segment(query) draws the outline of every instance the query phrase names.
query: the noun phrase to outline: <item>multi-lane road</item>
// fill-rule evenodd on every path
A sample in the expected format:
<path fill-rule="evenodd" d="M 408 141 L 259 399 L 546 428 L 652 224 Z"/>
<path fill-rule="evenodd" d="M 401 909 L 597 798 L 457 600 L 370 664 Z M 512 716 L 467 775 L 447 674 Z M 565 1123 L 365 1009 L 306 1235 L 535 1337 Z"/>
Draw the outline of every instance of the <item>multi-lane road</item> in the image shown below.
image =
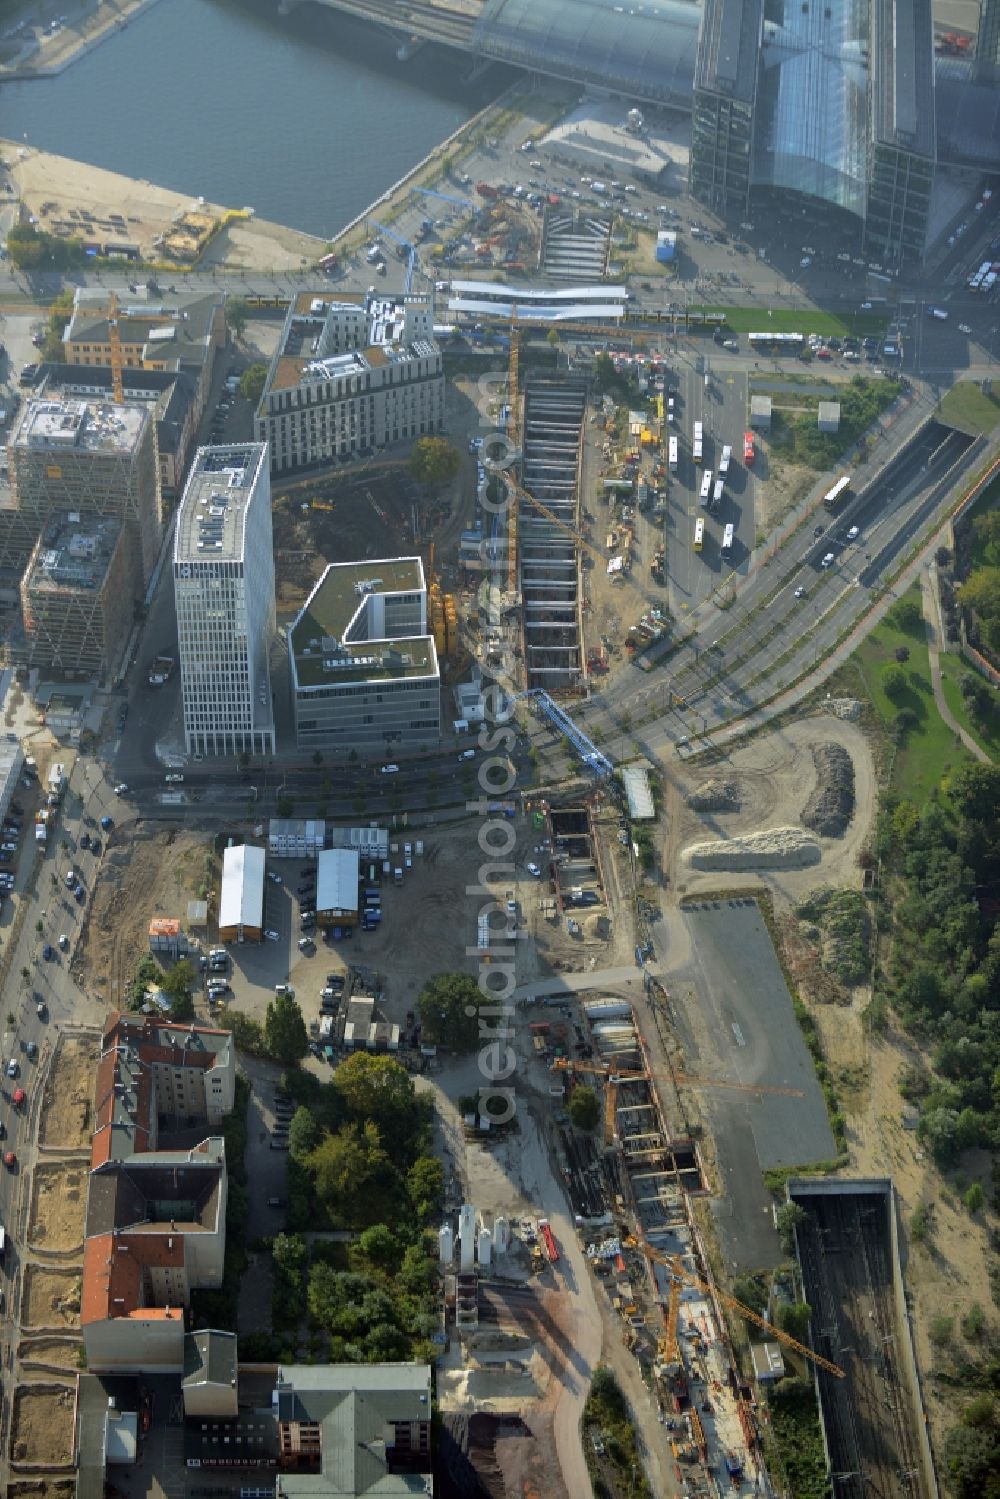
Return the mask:
<path fill-rule="evenodd" d="M 985 447 L 930 420 L 929 402 L 917 400 L 899 423 L 899 437 L 912 439 L 863 488 L 861 498 L 836 518 L 821 509 L 804 516 L 773 559 L 698 609 L 691 623 L 698 629 L 677 646 L 665 642 L 648 653 L 659 666 L 652 674 L 624 673 L 593 697 L 583 716 L 612 747 L 625 726 L 646 752 L 657 757 L 687 750 L 692 740 L 745 717 L 786 687 L 813 672 L 871 607 L 875 590 L 921 533 L 932 534 L 946 502 L 981 459 Z M 847 528 L 858 525 L 858 539 L 847 541 Z M 832 552 L 834 561 L 824 568 L 822 559 Z"/>

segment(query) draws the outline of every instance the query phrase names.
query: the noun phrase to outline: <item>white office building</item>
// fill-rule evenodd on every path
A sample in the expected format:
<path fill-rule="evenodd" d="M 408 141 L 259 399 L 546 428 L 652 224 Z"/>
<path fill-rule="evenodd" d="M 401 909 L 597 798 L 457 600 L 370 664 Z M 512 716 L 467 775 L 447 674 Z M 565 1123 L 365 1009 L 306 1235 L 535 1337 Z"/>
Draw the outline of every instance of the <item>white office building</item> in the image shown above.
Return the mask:
<path fill-rule="evenodd" d="M 428 624 L 427 589 L 420 557 L 403 557 L 328 565 L 287 634 L 297 743 L 301 750 L 350 749 L 390 753 L 394 747 L 433 744 L 439 741 L 441 707 L 440 674 L 434 638 Z"/>
<path fill-rule="evenodd" d="M 268 450 L 264 443 L 204 447 L 198 451 L 183 494 L 176 524 L 173 565 L 186 748 L 189 754 L 274 753 L 275 735 L 268 655 L 275 628 L 275 590 Z"/>

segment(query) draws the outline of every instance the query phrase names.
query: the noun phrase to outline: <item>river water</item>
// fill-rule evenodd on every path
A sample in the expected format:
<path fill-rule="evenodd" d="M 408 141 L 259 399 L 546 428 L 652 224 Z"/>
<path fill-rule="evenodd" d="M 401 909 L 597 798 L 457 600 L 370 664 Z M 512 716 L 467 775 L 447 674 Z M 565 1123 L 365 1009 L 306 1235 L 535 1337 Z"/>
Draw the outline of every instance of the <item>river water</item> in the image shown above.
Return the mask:
<path fill-rule="evenodd" d="M 157 4 L 55 78 L 0 84 L 0 136 L 14 139 L 232 207 L 253 206 L 259 216 L 325 237 L 346 224 L 505 85 L 512 75 L 495 68 L 473 86 L 462 82 L 472 63 L 463 55 L 428 47 L 405 64 L 395 60 L 397 41 L 325 7 L 305 3 L 288 17 L 277 16 L 276 0 L 158 0 Z"/>

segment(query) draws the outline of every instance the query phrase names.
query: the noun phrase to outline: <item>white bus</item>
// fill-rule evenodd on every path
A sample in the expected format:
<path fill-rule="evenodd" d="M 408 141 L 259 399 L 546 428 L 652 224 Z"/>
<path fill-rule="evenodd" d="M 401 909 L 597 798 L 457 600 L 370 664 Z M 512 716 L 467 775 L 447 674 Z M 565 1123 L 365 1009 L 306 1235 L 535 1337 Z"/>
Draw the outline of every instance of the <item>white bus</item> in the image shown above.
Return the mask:
<path fill-rule="evenodd" d="M 729 558 L 732 552 L 734 540 L 734 524 L 728 524 L 725 526 L 721 550 L 721 554 L 723 558 Z"/>
<path fill-rule="evenodd" d="M 720 477 L 715 482 L 711 503 L 709 508 L 713 514 L 717 513 L 721 505 L 724 495 L 724 479 Z"/>
<path fill-rule="evenodd" d="M 704 519 L 700 518 L 696 520 L 694 536 L 693 546 L 694 552 L 701 552 L 703 548 L 705 525 Z"/>
<path fill-rule="evenodd" d="M 837 481 L 825 495 L 822 502 L 829 512 L 837 509 L 846 499 L 850 490 L 850 476 L 846 475 L 840 477 Z"/>
<path fill-rule="evenodd" d="M 669 437 L 669 469 L 676 472 L 678 466 L 678 439 L 676 435 Z"/>
<path fill-rule="evenodd" d="M 711 469 L 705 469 L 703 475 L 700 494 L 700 501 L 702 505 L 708 505 L 712 491 L 712 483 L 713 475 Z"/>
<path fill-rule="evenodd" d="M 723 476 L 727 474 L 732 456 L 732 448 L 730 444 L 723 446 L 719 464 L 719 473 Z"/>
<path fill-rule="evenodd" d="M 695 422 L 693 432 L 693 457 L 695 462 L 701 462 L 703 455 L 703 426 L 701 422 Z"/>

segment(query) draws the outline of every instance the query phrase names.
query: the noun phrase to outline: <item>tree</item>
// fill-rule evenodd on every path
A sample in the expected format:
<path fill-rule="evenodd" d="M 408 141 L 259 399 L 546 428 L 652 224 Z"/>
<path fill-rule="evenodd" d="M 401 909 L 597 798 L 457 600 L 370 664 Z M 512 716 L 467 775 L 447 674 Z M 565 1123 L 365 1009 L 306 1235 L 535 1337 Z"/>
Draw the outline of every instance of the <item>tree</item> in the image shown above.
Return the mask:
<path fill-rule="evenodd" d="M 16 225 L 8 235 L 6 243 L 8 255 L 13 266 L 18 269 L 32 270 L 40 265 L 45 253 L 44 241 L 35 229 L 29 225 Z"/>
<path fill-rule="evenodd" d="M 289 818 L 293 815 L 294 809 L 294 803 L 291 797 L 283 794 L 278 796 L 276 800 L 276 814 L 278 818 Z"/>
<path fill-rule="evenodd" d="M 590 1086 L 580 1085 L 573 1090 L 568 1103 L 568 1112 L 574 1125 L 581 1130 L 592 1131 L 596 1126 L 600 1118 L 600 1107 L 597 1095 Z"/>
<path fill-rule="evenodd" d="M 42 357 L 50 361 L 60 361 L 64 358 L 63 339 L 65 329 L 73 313 L 74 297 L 72 288 L 67 287 L 58 295 L 50 305 L 44 340 L 41 351 Z"/>
<path fill-rule="evenodd" d="M 387 1225 L 379 1223 L 371 1226 L 360 1235 L 359 1246 L 364 1256 L 374 1264 L 386 1269 L 393 1270 L 398 1269 L 402 1256 L 403 1247 L 397 1237 Z"/>
<path fill-rule="evenodd" d="M 922 624 L 922 612 L 920 603 L 916 598 L 909 594 L 897 602 L 891 611 L 890 617 L 893 624 L 899 629 L 909 634 L 915 633 Z"/>
<path fill-rule="evenodd" d="M 422 1224 L 428 1221 L 439 1212 L 444 1193 L 444 1170 L 442 1162 L 434 1156 L 420 1156 L 408 1170 L 406 1181 L 408 1196 L 418 1219 Z"/>
<path fill-rule="evenodd" d="M 264 1032 L 260 1022 L 238 1010 L 227 1008 L 218 1016 L 217 1024 L 230 1031 L 237 1049 L 260 1056 L 265 1052 Z"/>
<path fill-rule="evenodd" d="M 559 345 L 560 339 L 558 328 L 552 326 L 547 333 L 547 342 L 551 347 L 555 347 Z"/>
<path fill-rule="evenodd" d="M 410 469 L 413 477 L 420 483 L 441 485 L 451 481 L 458 473 L 461 461 L 459 452 L 447 439 L 435 436 L 417 438 L 410 457 Z"/>
<path fill-rule="evenodd" d="M 267 366 L 260 362 L 254 362 L 241 374 L 239 387 L 241 396 L 256 409 L 262 396 L 267 376 Z"/>
<path fill-rule="evenodd" d="M 900 645 L 895 649 L 894 654 L 895 661 L 900 664 L 904 664 L 909 660 L 910 652 L 909 647 L 905 645 Z"/>
<path fill-rule="evenodd" d="M 411 1115 L 415 1096 L 414 1083 L 406 1069 L 391 1057 L 373 1055 L 366 1052 L 355 1052 L 338 1066 L 334 1074 L 334 1083 L 344 1099 L 349 1113 L 359 1120 L 373 1119 L 382 1126 L 403 1115 Z"/>
<path fill-rule="evenodd" d="M 808 1333 L 811 1316 L 811 1308 L 806 1302 L 780 1305 L 776 1314 L 776 1325 L 783 1331 L 800 1341 L 804 1339 Z"/>
<path fill-rule="evenodd" d="M 195 982 L 195 973 L 191 962 L 186 958 L 182 958 L 163 974 L 160 983 L 161 990 L 170 1001 L 172 1020 L 183 1022 L 193 1019 L 195 1011 L 191 990 Z"/>
<path fill-rule="evenodd" d="M 950 783 L 951 798 L 961 816 L 969 822 L 977 823 L 987 829 L 995 827 L 1000 821 L 1000 767 L 992 764 L 971 763 L 955 774 Z"/>
<path fill-rule="evenodd" d="M 795 1230 L 806 1218 L 805 1210 L 798 1204 L 793 1201 L 788 1201 L 777 1209 L 776 1222 L 783 1249 L 788 1254 L 794 1253 L 795 1245 Z"/>
<path fill-rule="evenodd" d="M 264 1026 L 265 1044 L 270 1055 L 286 1065 L 299 1061 L 308 1052 L 308 1034 L 301 1010 L 296 1000 L 290 994 L 279 994 L 268 1004 Z"/>
<path fill-rule="evenodd" d="M 289 1127 L 289 1154 L 295 1160 L 304 1162 L 318 1144 L 321 1136 L 321 1131 L 318 1123 L 310 1109 L 300 1105 L 292 1117 Z"/>
<path fill-rule="evenodd" d="M 429 980 L 420 994 L 417 1005 L 425 1040 L 433 1044 L 441 1044 L 458 1053 L 472 1052 L 481 1040 L 478 1012 L 480 1006 L 486 1004 L 492 1006 L 493 1002 L 482 993 L 474 979 L 462 973 L 442 973 Z M 495 1022 L 490 1021 L 485 1036 L 486 1041 L 492 1037 Z"/>
<path fill-rule="evenodd" d="M 242 339 L 250 313 L 249 303 L 243 297 L 226 297 L 225 314 L 227 326 L 237 341 Z"/>
<path fill-rule="evenodd" d="M 899 665 L 893 664 L 884 667 L 881 674 L 881 685 L 886 696 L 892 701 L 897 703 L 907 694 L 908 686 L 906 674 Z"/>
<path fill-rule="evenodd" d="M 383 1146 L 377 1125 L 372 1121 L 363 1126 L 351 1124 L 334 1134 L 327 1134 L 309 1157 L 308 1166 L 314 1174 L 317 1197 L 334 1219 L 350 1225 L 365 1225 L 384 1221 L 397 1215 L 400 1179 Z"/>
<path fill-rule="evenodd" d="M 921 1117 L 917 1129 L 918 1138 L 929 1147 L 936 1164 L 941 1168 L 946 1168 L 954 1163 L 958 1156 L 960 1148 L 958 1140 L 958 1113 L 954 1108 L 940 1107 L 930 1110 Z"/>

